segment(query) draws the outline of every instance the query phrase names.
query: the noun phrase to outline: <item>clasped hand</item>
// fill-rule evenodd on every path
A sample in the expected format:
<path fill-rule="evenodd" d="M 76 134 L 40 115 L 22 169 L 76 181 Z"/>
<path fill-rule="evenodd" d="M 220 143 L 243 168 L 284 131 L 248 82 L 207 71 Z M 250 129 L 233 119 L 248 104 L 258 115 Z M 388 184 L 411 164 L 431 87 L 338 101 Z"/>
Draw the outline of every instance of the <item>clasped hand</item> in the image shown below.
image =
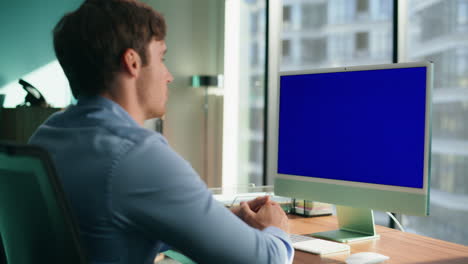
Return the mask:
<path fill-rule="evenodd" d="M 263 196 L 247 202 L 241 202 L 239 206 L 232 208 L 231 211 L 249 225 L 255 228 L 262 230 L 269 226 L 274 226 L 279 228 L 286 232 L 288 232 L 289 227 L 288 223 L 288 219 L 285 213 L 279 204 L 275 202 L 270 200 L 270 196 Z"/>

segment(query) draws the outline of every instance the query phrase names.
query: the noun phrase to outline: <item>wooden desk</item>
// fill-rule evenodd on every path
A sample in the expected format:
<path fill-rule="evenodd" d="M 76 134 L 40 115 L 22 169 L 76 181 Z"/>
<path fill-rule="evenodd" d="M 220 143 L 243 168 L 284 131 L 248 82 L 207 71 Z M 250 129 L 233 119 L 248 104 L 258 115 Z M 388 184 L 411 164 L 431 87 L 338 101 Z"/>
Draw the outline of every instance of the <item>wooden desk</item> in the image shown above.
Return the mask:
<path fill-rule="evenodd" d="M 366 252 L 375 252 L 391 257 L 385 264 L 421 264 L 425 263 L 432 264 L 456 264 L 468 264 L 468 247 L 461 245 L 448 242 L 414 234 L 402 232 L 398 230 L 388 228 L 381 226 L 377 226 L 377 231 L 381 238 L 374 240 L 350 243 L 351 249 L 351 253 Z M 304 218 L 296 216 L 289 216 L 290 220 L 290 233 L 299 234 L 306 234 L 337 229 L 336 217 L 332 216 L 309 218 Z M 344 263 L 349 254 L 341 254 L 321 257 L 316 255 L 296 250 L 293 264 L 338 263 Z"/>

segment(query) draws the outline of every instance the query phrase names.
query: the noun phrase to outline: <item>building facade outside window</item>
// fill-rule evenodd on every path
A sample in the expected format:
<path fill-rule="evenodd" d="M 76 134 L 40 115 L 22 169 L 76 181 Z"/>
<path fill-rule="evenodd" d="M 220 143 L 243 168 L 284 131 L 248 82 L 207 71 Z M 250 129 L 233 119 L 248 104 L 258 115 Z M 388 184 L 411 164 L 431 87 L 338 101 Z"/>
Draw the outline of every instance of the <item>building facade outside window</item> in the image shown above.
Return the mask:
<path fill-rule="evenodd" d="M 431 187 L 431 216 L 427 218 L 419 217 L 403 216 L 403 223 L 410 231 L 445 240 L 468 245 L 468 231 L 465 226 L 468 218 L 468 69 L 468 0 L 463 0 L 443 1 L 445 0 L 431 1 L 412 0 L 407 2 L 406 32 L 405 55 L 404 61 L 414 61 L 429 60 L 434 62 L 434 82 L 433 105 Z"/>
<path fill-rule="evenodd" d="M 384 1 L 340 0 L 316 1 L 305 1 L 283 0 L 283 21 L 282 44 L 283 57 L 280 67 L 281 71 L 306 70 L 329 67 L 388 63 L 392 63 L 392 30 L 393 22 L 392 13 L 393 1 L 389 0 Z"/>

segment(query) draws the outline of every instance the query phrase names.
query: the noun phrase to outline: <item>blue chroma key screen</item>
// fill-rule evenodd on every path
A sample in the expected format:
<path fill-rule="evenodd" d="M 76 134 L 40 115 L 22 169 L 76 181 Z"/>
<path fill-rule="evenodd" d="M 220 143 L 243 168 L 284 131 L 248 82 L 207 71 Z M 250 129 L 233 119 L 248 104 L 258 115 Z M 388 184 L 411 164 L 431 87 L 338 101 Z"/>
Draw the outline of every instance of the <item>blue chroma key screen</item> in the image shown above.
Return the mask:
<path fill-rule="evenodd" d="M 278 173 L 283 174 L 314 177 L 320 178 L 416 188 L 423 188 L 424 150 L 426 91 L 426 68 L 422 67 L 326 73 L 280 76 L 280 92 L 278 162 Z"/>

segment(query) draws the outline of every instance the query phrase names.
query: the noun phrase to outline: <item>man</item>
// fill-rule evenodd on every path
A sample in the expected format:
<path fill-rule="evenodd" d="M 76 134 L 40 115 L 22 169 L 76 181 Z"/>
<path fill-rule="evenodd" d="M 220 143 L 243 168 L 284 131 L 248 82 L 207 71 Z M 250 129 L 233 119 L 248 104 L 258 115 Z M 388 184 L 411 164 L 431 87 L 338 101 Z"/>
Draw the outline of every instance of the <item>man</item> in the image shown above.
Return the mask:
<path fill-rule="evenodd" d="M 54 46 L 57 57 L 69 81 L 72 91 L 79 102 L 63 112 L 55 114 L 44 123 L 30 139 L 30 143 L 42 146 L 50 152 L 80 227 L 82 239 L 91 263 L 152 263 L 155 255 L 165 247 L 164 243 L 181 251 L 200 263 L 287 263 L 292 261 L 293 251 L 287 234 L 288 220 L 280 206 L 266 198 L 256 199 L 230 211 L 215 201 L 206 186 L 187 162 L 172 150 L 162 135 L 141 127 L 146 119 L 164 116 L 167 97 L 167 85 L 174 79 L 164 64 L 166 26 L 163 17 L 147 5 L 131 0 L 87 0 L 75 11 L 64 16 L 54 28 Z"/>

